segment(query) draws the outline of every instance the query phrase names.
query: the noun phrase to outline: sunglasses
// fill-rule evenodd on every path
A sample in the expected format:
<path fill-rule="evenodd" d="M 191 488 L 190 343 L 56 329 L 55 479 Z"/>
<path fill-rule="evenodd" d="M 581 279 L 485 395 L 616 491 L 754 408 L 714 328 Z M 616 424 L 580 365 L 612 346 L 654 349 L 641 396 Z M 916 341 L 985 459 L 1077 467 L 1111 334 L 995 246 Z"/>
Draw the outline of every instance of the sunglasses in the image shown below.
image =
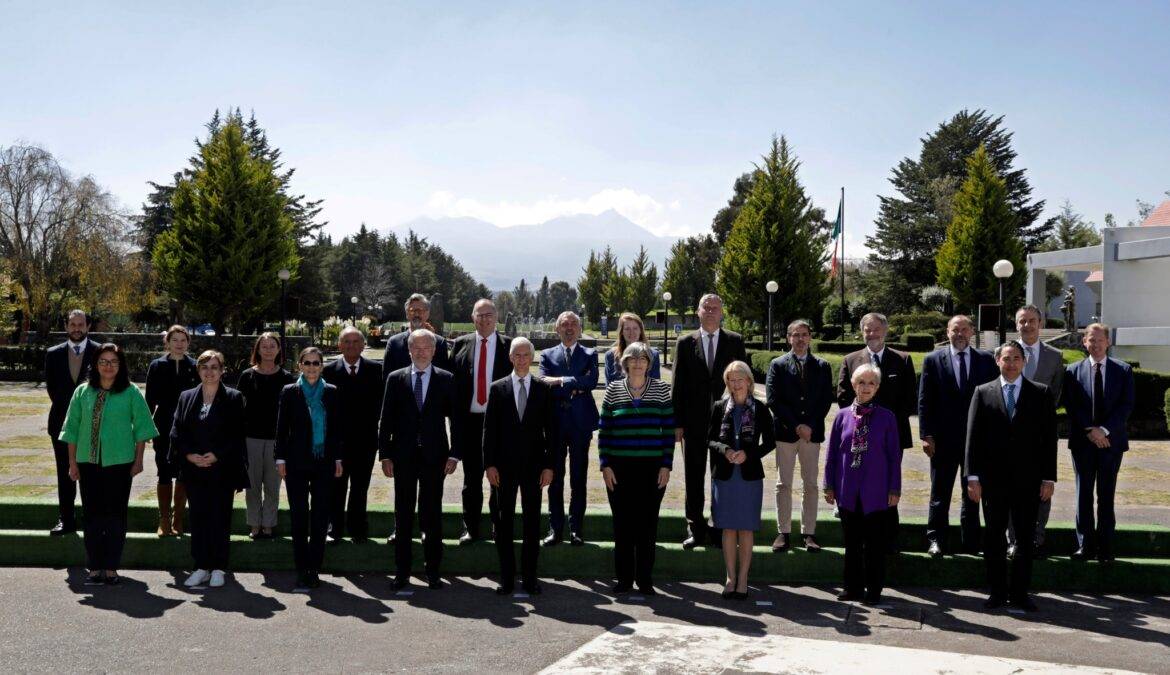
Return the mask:
<path fill-rule="evenodd" d="M 319 360 L 315 360 L 313 361 L 302 361 L 300 365 L 307 367 L 320 367 L 323 363 Z"/>

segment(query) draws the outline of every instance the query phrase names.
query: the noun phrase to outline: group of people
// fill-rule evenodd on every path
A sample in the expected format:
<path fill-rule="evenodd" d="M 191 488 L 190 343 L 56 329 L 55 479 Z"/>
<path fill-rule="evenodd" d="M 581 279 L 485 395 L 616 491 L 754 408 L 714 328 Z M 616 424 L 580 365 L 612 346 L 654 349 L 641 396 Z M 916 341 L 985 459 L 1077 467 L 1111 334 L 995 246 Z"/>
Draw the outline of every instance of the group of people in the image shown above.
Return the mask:
<path fill-rule="evenodd" d="M 430 330 L 428 299 L 416 293 L 405 303 L 410 329 L 389 339 L 382 362 L 363 357 L 365 338 L 353 327 L 341 331 L 338 358 L 329 364 L 318 347 L 307 347 L 296 358 L 296 375 L 285 370 L 279 337 L 261 334 L 235 389 L 223 383 L 225 358 L 211 349 L 191 359 L 187 329 L 173 325 L 163 338 L 167 353 L 149 365 L 145 397 L 131 384 L 120 347 L 88 341 L 85 314 L 77 309 L 66 320 L 67 340 L 46 355 L 46 380 L 53 403 L 48 422 L 58 462 L 60 519 L 53 534 L 75 531 L 74 483 L 81 485 L 89 584 L 117 584 L 131 480 L 142 470 L 145 442 L 154 438 L 161 537 L 190 531 L 194 567 L 186 586 L 221 586 L 227 571 L 233 497 L 246 490 L 248 534 L 257 539 L 275 536 L 280 483 L 287 488 L 298 589 L 315 588 L 329 541 L 369 541 L 366 499 L 375 460 L 394 486 L 395 589 L 410 584 L 415 514 L 421 530 L 426 584 L 439 589 L 443 539 L 441 511 L 444 480 L 463 464 L 461 544 L 478 541 L 490 527 L 499 554 L 501 595 L 515 589 L 514 522 L 519 494 L 522 589 L 540 594 L 537 567 L 540 546 L 584 545 L 589 447 L 597 431 L 597 460 L 612 512 L 616 591 L 651 594 L 659 509 L 681 442 L 687 531 L 682 547 L 721 546 L 725 565 L 724 598 L 746 599 L 754 538 L 761 525 L 765 455 L 775 450 L 776 552 L 792 549 L 792 483 L 797 461 L 801 469 L 800 545 L 815 553 L 819 495 L 836 508 L 845 538 L 844 600 L 880 603 L 887 553 L 896 552 L 902 456 L 913 445 L 908 418 L 917 413 L 922 446 L 932 465 L 927 551 L 936 558 L 947 550 L 948 512 L 956 475 L 961 476 L 961 550 L 984 553 L 991 591 L 987 605 L 1036 609 L 1028 594 L 1031 560 L 1043 537 L 1056 476 L 1056 406 L 1063 401 L 1073 426 L 1069 441 L 1077 476 L 1077 559 L 1112 560 L 1113 495 L 1133 402 L 1133 376 L 1128 364 L 1108 357 L 1109 328 L 1095 323 L 1085 330 L 1086 359 L 1065 369 L 1060 352 L 1038 341 L 1041 313 L 1030 305 L 1015 314 L 1020 336 L 988 354 L 970 346 L 974 325 L 962 314 L 947 322 L 947 344 L 926 357 L 918 382 L 910 356 L 886 346 L 887 319 L 870 313 L 859 322 L 867 347 L 846 356 L 835 386 L 830 364 L 810 352 L 812 325 L 800 319 L 786 327 L 790 350 L 768 366 L 765 401 L 757 398 L 742 336 L 722 328 L 722 300 L 705 294 L 697 307 L 700 328 L 677 341 L 671 385 L 661 378 L 661 360 L 634 313 L 619 316 L 617 339 L 599 364 L 597 351 L 580 343 L 582 321 L 571 311 L 557 317 L 558 344 L 537 354 L 530 340 L 499 335 L 493 301 L 481 298 L 471 311 L 475 331 L 449 343 Z M 541 539 L 540 512 L 543 490 L 548 489 L 549 529 Z M 599 410 L 593 395 L 602 369 L 607 382 Z M 483 480 L 487 479 L 490 526 L 483 523 Z M 826 420 L 833 401 L 841 408 L 826 431 Z M 566 472 L 570 483 L 567 515 L 563 498 Z M 987 523 L 980 537 L 978 505 Z"/>

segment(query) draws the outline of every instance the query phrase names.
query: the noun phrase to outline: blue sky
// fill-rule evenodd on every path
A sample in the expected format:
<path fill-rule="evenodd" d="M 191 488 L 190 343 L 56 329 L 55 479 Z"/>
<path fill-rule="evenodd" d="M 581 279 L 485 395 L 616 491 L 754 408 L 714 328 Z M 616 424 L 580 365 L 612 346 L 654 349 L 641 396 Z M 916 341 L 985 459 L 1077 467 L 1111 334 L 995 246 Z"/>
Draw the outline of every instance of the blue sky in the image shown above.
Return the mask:
<path fill-rule="evenodd" d="M 1053 213 L 1066 198 L 1098 225 L 1108 211 L 1124 222 L 1135 215 L 1134 200 L 1160 201 L 1170 184 L 1170 3 L 800 3 L 492 3 L 237 3 L 21 3 L 0 1 L 0 145 L 23 141 L 43 144 L 74 172 L 91 174 L 131 209 L 143 202 L 149 180 L 163 180 L 183 165 L 214 108 L 232 106 L 254 111 L 297 174 L 294 188 L 324 202 L 331 233 L 350 233 L 363 221 L 382 228 L 420 216 L 469 215 L 506 225 L 539 222 L 560 214 L 614 208 L 660 235 L 705 232 L 736 177 L 766 150 L 773 132 L 786 135 L 802 161 L 802 180 L 815 203 L 834 213 L 840 187 L 845 186 L 848 246 L 853 252 L 872 224 L 894 163 L 918 152 L 920 137 L 962 108 L 983 108 L 1004 116 L 1036 193 Z"/>

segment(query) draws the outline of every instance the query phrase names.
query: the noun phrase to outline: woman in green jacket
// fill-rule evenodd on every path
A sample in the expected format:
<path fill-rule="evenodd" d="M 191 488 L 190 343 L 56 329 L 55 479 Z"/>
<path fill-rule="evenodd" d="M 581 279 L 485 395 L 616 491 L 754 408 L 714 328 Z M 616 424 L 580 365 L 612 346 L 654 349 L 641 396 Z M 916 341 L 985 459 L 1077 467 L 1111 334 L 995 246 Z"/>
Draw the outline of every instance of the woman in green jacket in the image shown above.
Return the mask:
<path fill-rule="evenodd" d="M 117 573 L 127 530 L 128 503 L 132 478 L 142 472 L 145 442 L 159 435 L 141 391 L 131 384 L 122 351 L 116 344 L 108 343 L 100 346 L 94 356 L 96 367 L 90 371 L 88 381 L 78 386 L 73 394 L 59 439 L 68 444 L 70 479 L 79 482 L 84 514 L 84 536 L 89 572 L 86 585 L 117 584 L 121 581 Z"/>

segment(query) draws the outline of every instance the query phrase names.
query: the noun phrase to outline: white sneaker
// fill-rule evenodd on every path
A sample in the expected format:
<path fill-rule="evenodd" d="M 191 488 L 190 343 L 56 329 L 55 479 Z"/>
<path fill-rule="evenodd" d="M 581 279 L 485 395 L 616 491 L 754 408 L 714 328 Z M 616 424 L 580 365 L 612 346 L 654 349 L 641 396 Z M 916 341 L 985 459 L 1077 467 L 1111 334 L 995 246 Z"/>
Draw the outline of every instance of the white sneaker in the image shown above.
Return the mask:
<path fill-rule="evenodd" d="M 210 575 L 210 581 L 209 585 L 212 587 L 222 587 L 225 582 L 225 572 L 222 570 L 213 570 Z"/>
<path fill-rule="evenodd" d="M 194 587 L 199 586 L 207 582 L 211 575 L 206 569 L 197 569 L 190 575 L 184 583 L 185 587 Z"/>

